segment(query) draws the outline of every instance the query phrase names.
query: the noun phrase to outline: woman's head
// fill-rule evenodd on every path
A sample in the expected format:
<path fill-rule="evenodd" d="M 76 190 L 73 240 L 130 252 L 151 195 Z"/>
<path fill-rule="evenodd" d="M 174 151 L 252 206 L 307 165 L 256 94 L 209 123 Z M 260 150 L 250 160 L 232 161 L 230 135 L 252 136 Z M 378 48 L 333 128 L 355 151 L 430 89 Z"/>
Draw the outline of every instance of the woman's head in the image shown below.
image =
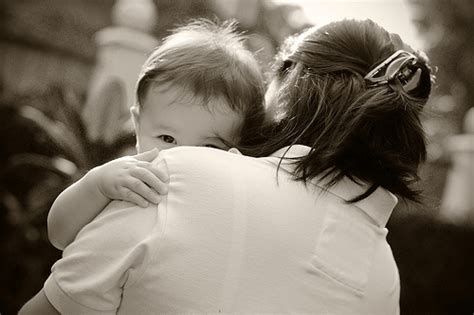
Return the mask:
<path fill-rule="evenodd" d="M 425 139 L 419 117 L 421 111 L 429 96 L 431 87 L 431 74 L 425 58 L 404 44 L 398 35 L 391 34 L 371 21 L 342 20 L 317 29 L 313 28 L 290 40 L 285 44 L 278 58 L 275 79 L 267 97 L 268 112 L 277 126 L 276 131 L 263 150 L 270 152 L 282 147 L 295 144 L 302 144 L 312 147 L 311 153 L 297 162 L 297 179 L 306 180 L 318 176 L 331 176 L 333 183 L 345 176 L 373 184 L 372 188 L 362 198 L 371 193 L 376 187 L 381 186 L 402 197 L 416 200 L 418 195 L 409 185 L 417 179 L 417 167 L 426 157 Z M 399 50 L 405 51 L 394 55 Z"/>

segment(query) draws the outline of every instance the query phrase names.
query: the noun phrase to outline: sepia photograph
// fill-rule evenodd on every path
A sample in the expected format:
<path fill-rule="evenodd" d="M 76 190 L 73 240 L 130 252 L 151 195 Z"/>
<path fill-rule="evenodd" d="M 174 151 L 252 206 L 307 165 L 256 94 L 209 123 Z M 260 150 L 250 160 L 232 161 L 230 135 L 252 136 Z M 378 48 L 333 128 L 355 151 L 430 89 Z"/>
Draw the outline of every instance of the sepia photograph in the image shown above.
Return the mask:
<path fill-rule="evenodd" d="M 474 0 L 1 0 L 0 5 L 0 293 L 0 314 L 291 314 L 344 315 L 474 315 Z"/>

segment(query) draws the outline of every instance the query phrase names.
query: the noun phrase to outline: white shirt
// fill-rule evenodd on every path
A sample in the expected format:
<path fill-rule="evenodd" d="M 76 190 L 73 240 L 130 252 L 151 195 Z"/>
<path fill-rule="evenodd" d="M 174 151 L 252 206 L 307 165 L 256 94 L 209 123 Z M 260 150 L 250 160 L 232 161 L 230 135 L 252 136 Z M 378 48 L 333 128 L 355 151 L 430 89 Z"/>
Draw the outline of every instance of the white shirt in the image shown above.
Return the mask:
<path fill-rule="evenodd" d="M 348 204 L 344 201 L 362 193 L 365 189 L 348 180 L 343 180 L 327 192 L 323 191 L 317 181 L 307 185 L 293 180 L 288 172 L 293 167 L 285 162 L 276 177 L 276 166 L 284 149 L 267 158 L 252 158 L 207 148 L 179 147 L 161 152 L 158 159 L 166 162 L 170 173 L 169 193 L 159 205 L 143 209 L 125 202 L 114 201 L 92 222 L 81 231 L 74 242 L 65 249 L 63 256 L 52 268 L 52 274 L 45 283 L 44 291 L 55 308 L 67 314 L 95 314 L 226 313 L 385 314 L 399 314 L 399 276 L 391 250 L 386 240 L 386 223 L 396 202 L 396 197 L 381 188 L 360 203 Z M 309 148 L 295 145 L 287 154 L 294 157 L 307 154 Z"/>

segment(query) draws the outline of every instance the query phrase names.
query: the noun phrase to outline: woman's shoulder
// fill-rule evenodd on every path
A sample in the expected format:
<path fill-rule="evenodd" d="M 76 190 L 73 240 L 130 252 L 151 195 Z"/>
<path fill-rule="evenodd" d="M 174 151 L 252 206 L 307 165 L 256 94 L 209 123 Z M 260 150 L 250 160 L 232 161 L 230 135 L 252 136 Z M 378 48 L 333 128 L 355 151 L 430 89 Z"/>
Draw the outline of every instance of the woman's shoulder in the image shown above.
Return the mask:
<path fill-rule="evenodd" d="M 244 168 L 260 160 L 255 158 L 246 156 L 241 154 L 236 150 L 227 151 L 204 147 L 181 146 L 161 151 L 155 163 L 162 161 L 164 161 L 169 169 L 170 173 L 179 172 L 185 172 L 189 171 L 196 172 L 210 172 L 214 173 L 215 171 L 224 170 L 231 168 Z"/>

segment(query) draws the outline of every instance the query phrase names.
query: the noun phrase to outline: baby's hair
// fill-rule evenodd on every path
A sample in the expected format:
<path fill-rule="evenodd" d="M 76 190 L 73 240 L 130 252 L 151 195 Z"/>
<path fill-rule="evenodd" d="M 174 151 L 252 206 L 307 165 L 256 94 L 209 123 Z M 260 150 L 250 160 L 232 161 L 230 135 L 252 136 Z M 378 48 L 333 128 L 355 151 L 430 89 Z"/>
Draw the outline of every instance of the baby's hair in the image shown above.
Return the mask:
<path fill-rule="evenodd" d="M 398 50 L 409 49 L 400 45 L 399 37 L 392 35 L 372 21 L 343 20 L 329 24 L 319 29 L 311 29 L 287 43 L 277 60 L 277 76 L 281 82 L 278 96 L 277 125 L 263 146 L 258 147 L 256 155 L 267 155 L 285 146 L 301 144 L 311 147 L 311 152 L 305 157 L 295 160 L 296 169 L 295 174 L 297 180 L 307 181 L 315 177 L 329 178 L 329 187 L 344 177 L 371 184 L 370 188 L 363 194 L 350 201 L 355 202 L 368 196 L 380 186 L 406 199 L 419 201 L 419 192 L 411 186 L 418 178 L 418 165 L 426 159 L 426 142 L 420 119 L 420 113 L 430 94 L 432 77 L 426 59 L 416 52 L 409 52 L 415 56 L 414 70 L 420 69 L 421 73 L 414 88 L 406 91 L 393 84 L 370 85 L 365 77 Z"/>
<path fill-rule="evenodd" d="M 173 30 L 171 34 L 164 39 L 161 45 L 154 50 L 145 63 L 137 83 L 136 98 L 138 107 L 142 106 L 144 96 L 151 85 L 175 84 L 190 92 L 200 100 L 204 106 L 213 98 L 222 98 L 230 109 L 244 114 L 244 125 L 257 112 L 263 111 L 263 101 L 265 88 L 262 74 L 258 63 L 251 52 L 244 45 L 244 37 L 236 31 L 236 24 L 233 20 L 219 24 L 200 18 Z"/>

